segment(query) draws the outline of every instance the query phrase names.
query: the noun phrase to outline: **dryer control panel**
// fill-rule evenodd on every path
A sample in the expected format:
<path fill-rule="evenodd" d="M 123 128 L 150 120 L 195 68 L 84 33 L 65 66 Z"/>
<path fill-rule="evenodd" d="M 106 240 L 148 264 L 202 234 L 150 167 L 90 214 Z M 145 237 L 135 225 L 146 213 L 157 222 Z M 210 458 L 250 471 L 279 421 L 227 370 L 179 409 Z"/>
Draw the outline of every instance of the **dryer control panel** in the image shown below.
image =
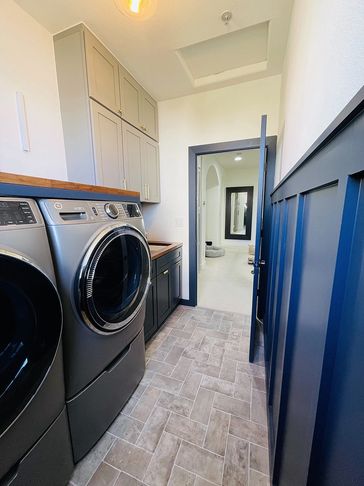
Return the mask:
<path fill-rule="evenodd" d="M 21 199 L 1 197 L 0 200 L 0 227 L 5 228 L 3 227 L 15 226 L 17 227 L 27 225 L 37 225 L 43 222 L 39 214 L 39 210 L 34 201 L 27 199 Z"/>
<path fill-rule="evenodd" d="M 40 202 L 42 208 L 46 209 L 44 216 L 49 224 L 73 224 L 111 222 L 125 222 L 131 219 L 142 219 L 142 215 L 137 203 L 132 203 L 113 201 L 86 201 L 64 200 L 52 200 L 48 199 Z"/>

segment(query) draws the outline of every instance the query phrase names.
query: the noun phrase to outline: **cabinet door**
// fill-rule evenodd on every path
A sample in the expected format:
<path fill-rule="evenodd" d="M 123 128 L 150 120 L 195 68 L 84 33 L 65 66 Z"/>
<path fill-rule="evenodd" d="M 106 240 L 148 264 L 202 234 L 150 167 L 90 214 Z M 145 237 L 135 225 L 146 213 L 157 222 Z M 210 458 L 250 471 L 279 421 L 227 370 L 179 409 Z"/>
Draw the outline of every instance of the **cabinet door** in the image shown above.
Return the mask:
<path fill-rule="evenodd" d="M 143 200 L 147 202 L 153 202 L 155 203 L 160 202 L 160 176 L 159 153 L 159 144 L 148 137 L 144 136 L 142 159 L 142 192 L 144 197 Z"/>
<path fill-rule="evenodd" d="M 157 278 L 157 312 L 158 328 L 168 316 L 170 312 L 171 293 L 170 278 L 169 270 L 167 267 Z"/>
<path fill-rule="evenodd" d="M 124 162 L 126 186 L 127 189 L 141 192 L 142 187 L 141 174 L 142 154 L 143 134 L 132 126 L 123 121 L 122 123 L 123 141 Z"/>
<path fill-rule="evenodd" d="M 93 100 L 90 100 L 90 105 L 94 153 L 94 157 L 96 180 L 96 184 L 117 188 L 124 188 L 123 148 L 122 147 L 122 132 L 121 119 L 117 116 Z"/>
<path fill-rule="evenodd" d="M 157 103 L 144 89 L 141 93 L 142 99 L 142 130 L 148 135 L 154 139 L 158 141 L 158 110 Z"/>
<path fill-rule="evenodd" d="M 171 295 L 170 310 L 171 312 L 178 304 L 180 300 L 181 296 L 181 274 L 182 264 L 181 259 L 171 265 L 170 270 L 171 290 L 170 297 Z"/>
<path fill-rule="evenodd" d="M 146 341 L 156 332 L 157 328 L 157 296 L 156 279 L 152 279 L 147 298 L 146 303 L 146 315 L 144 325 L 144 335 Z"/>
<path fill-rule="evenodd" d="M 85 29 L 85 48 L 88 80 L 89 96 L 93 98 L 114 112 L 120 111 L 120 101 L 118 71 L 118 62 L 106 48 L 89 32 Z"/>
<path fill-rule="evenodd" d="M 141 94 L 142 88 L 132 76 L 119 64 L 120 97 L 121 103 L 121 114 L 124 119 L 131 124 L 141 130 L 141 115 L 142 111 L 141 104 L 142 99 Z"/>

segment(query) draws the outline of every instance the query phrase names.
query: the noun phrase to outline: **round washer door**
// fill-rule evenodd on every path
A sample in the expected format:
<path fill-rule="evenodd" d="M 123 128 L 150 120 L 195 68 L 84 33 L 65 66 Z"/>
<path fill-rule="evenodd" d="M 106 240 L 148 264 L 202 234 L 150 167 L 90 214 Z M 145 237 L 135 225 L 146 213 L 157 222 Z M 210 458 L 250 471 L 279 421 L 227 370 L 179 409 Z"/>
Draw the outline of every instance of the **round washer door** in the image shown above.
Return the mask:
<path fill-rule="evenodd" d="M 106 230 L 100 234 L 86 254 L 81 265 L 78 284 L 78 293 L 81 312 L 84 321 L 92 330 L 103 334 L 117 332 L 126 326 L 136 315 L 145 300 L 150 285 L 150 254 L 148 244 L 143 234 L 133 226 L 123 225 Z"/>
<path fill-rule="evenodd" d="M 21 256 L 10 252 L 0 251 L 0 310 L 1 314 L 0 343 L 0 435 L 5 431 L 23 410 L 36 393 L 51 366 L 57 350 L 62 330 L 62 310 L 58 293 L 51 280 L 35 265 Z"/>

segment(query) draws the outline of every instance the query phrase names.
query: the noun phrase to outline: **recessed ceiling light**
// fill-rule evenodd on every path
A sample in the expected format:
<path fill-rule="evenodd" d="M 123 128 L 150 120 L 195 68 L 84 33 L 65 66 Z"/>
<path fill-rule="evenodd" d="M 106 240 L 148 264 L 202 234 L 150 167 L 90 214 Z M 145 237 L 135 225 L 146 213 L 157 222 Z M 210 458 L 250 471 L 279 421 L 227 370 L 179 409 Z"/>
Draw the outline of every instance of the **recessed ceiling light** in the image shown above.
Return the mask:
<path fill-rule="evenodd" d="M 233 159 L 236 161 L 237 161 L 237 162 L 242 160 L 242 156 L 237 156 Z"/>
<path fill-rule="evenodd" d="M 144 20 L 152 16 L 156 9 L 157 0 L 115 0 L 116 5 L 121 12 L 130 17 L 140 20 Z"/>

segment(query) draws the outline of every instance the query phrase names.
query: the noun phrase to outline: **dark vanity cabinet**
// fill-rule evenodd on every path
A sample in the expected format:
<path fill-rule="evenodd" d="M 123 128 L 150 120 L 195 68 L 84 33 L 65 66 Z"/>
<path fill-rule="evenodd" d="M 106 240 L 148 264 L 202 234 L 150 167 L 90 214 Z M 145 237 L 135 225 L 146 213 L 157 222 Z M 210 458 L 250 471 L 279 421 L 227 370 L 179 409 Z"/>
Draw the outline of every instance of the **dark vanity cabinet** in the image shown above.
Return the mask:
<path fill-rule="evenodd" d="M 152 265 L 151 286 L 147 297 L 146 314 L 144 329 L 145 338 L 146 342 L 156 332 L 179 303 L 181 296 L 181 282 L 182 260 L 182 248 L 180 247 L 169 252 L 160 257 L 153 260 Z"/>
<path fill-rule="evenodd" d="M 149 339 L 157 330 L 157 306 L 155 305 L 156 299 L 156 293 L 157 289 L 156 282 L 155 278 L 151 280 L 151 285 L 148 294 L 146 302 L 146 313 L 144 325 L 144 330 L 145 340 Z"/>

